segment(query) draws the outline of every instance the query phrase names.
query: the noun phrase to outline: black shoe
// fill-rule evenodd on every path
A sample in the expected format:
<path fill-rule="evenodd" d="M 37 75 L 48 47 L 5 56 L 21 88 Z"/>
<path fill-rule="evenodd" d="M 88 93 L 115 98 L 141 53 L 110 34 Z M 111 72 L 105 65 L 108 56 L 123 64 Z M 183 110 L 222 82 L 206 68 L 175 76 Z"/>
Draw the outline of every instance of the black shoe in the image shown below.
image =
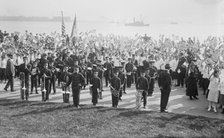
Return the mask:
<path fill-rule="evenodd" d="M 166 110 L 162 110 L 159 112 L 164 113 L 168 113 L 168 111 Z"/>
<path fill-rule="evenodd" d="M 5 91 L 7 91 L 7 88 L 4 88 Z"/>
<path fill-rule="evenodd" d="M 198 99 L 195 95 L 194 98 L 198 100 Z"/>
<path fill-rule="evenodd" d="M 190 100 L 193 100 L 192 96 L 190 96 Z"/>
<path fill-rule="evenodd" d="M 120 101 L 123 101 L 121 100 L 123 99 L 119 98 Z"/>
<path fill-rule="evenodd" d="M 127 94 L 125 91 L 122 93 Z"/>

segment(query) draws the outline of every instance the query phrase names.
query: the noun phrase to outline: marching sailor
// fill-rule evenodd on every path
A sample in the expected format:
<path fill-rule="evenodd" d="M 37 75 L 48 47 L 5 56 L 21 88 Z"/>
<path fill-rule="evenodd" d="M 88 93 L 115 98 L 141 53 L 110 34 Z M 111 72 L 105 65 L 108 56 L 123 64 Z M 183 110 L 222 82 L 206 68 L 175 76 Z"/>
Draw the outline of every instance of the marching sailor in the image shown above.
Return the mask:
<path fill-rule="evenodd" d="M 118 76 L 118 72 L 117 68 L 114 68 L 113 72 L 114 74 L 112 79 L 111 80 L 110 86 L 112 94 L 112 107 L 113 107 L 117 108 L 119 99 L 119 94 L 121 86 L 121 81 L 119 77 Z"/>
<path fill-rule="evenodd" d="M 92 102 L 94 106 L 98 103 L 98 95 L 101 90 L 101 81 L 99 77 L 98 78 L 98 73 L 97 69 L 93 71 L 93 77 L 90 82 L 90 84 L 92 84 L 91 88 L 92 96 Z"/>
<path fill-rule="evenodd" d="M 79 108 L 80 92 L 80 90 L 85 83 L 85 80 L 82 74 L 80 73 L 79 72 L 79 68 L 78 66 L 74 66 L 74 67 L 73 71 L 74 70 L 73 74 L 69 77 L 69 81 L 67 82 L 66 87 L 68 87 L 72 82 L 72 91 L 73 99 L 73 103 L 75 107 Z"/>
<path fill-rule="evenodd" d="M 143 104 L 144 108 L 146 108 L 147 102 L 147 94 L 149 86 L 148 80 L 145 76 L 145 71 L 143 66 L 141 66 L 140 69 L 140 77 L 137 79 L 136 88 L 139 93 L 141 91 L 142 92 L 143 100 Z"/>

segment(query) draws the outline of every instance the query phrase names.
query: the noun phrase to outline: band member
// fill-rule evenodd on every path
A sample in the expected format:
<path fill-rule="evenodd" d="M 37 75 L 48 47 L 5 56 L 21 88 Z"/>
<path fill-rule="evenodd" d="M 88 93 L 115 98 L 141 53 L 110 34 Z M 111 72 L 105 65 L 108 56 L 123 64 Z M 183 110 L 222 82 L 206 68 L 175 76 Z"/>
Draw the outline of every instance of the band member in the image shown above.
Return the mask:
<path fill-rule="evenodd" d="M 69 79 L 70 74 L 71 75 L 68 71 L 68 66 L 65 65 L 63 68 L 61 75 L 61 83 L 65 84 L 63 85 L 62 86 L 62 90 L 64 91 L 68 91 L 66 90 L 70 91 L 70 88 L 65 86 Z"/>
<path fill-rule="evenodd" d="M 37 61 L 35 61 L 34 60 L 33 65 L 31 69 L 31 93 L 30 94 L 34 93 L 33 92 L 33 88 L 35 88 L 36 94 L 38 94 L 37 87 L 37 83 L 38 75 L 40 72 L 39 73 L 39 68 L 37 66 Z"/>
<path fill-rule="evenodd" d="M 151 80 L 151 78 L 149 74 L 150 71 L 149 68 L 146 68 L 145 71 L 145 77 L 146 77 L 148 81 L 148 85 L 150 86 Z M 149 97 L 148 93 L 150 93 L 150 89 L 148 87 L 147 94 Z"/>
<path fill-rule="evenodd" d="M 69 77 L 69 81 L 67 82 L 66 87 L 70 85 L 72 82 L 72 89 L 73 99 L 73 103 L 75 107 L 79 108 L 80 91 L 80 90 L 83 85 L 84 85 L 85 81 L 85 80 L 82 74 L 80 73 L 79 72 L 79 68 L 78 66 L 74 66 L 74 70 L 73 74 Z"/>
<path fill-rule="evenodd" d="M 155 61 L 154 60 L 150 60 L 149 63 L 149 71 L 150 69 L 149 74 L 151 78 L 151 81 L 149 87 L 149 91 L 148 95 L 151 96 L 152 96 L 152 95 L 154 91 L 155 81 L 157 73 L 157 69 L 154 65 Z"/>
<path fill-rule="evenodd" d="M 99 93 L 99 99 L 102 99 L 103 83 L 103 78 L 104 70 L 103 65 L 102 65 L 100 60 L 96 61 L 99 63 L 97 63 L 98 67 L 97 70 L 98 68 L 98 77 L 99 77 L 101 82 L 101 86 L 100 90 L 101 90 Z"/>
<path fill-rule="evenodd" d="M 145 76 L 145 71 L 143 67 L 140 67 L 140 77 L 137 79 L 136 86 L 137 91 L 144 91 L 142 92 L 143 100 L 143 104 L 144 108 L 146 108 L 147 102 L 147 94 L 149 86 L 148 80 Z"/>
<path fill-rule="evenodd" d="M 6 92 L 10 84 L 11 90 L 12 93 L 14 90 L 14 83 L 15 69 L 13 62 L 13 55 L 11 54 L 7 54 L 8 58 L 9 58 L 6 65 L 6 76 L 8 80 L 8 81 L 4 89 Z"/>
<path fill-rule="evenodd" d="M 44 65 L 43 68 L 40 73 L 41 79 L 42 77 L 42 82 L 44 82 L 46 83 L 43 83 L 42 88 L 42 89 L 46 89 L 45 97 L 46 98 L 42 100 L 47 101 L 49 100 L 50 87 L 50 83 L 52 75 L 50 70 L 48 68 L 48 63 L 46 62 L 42 65 Z"/>
<path fill-rule="evenodd" d="M 94 106 L 98 103 L 98 94 L 101 90 L 101 81 L 99 77 L 98 76 L 98 71 L 96 70 L 92 71 L 94 72 L 93 77 L 91 80 L 90 84 L 92 84 L 91 88 L 92 92 L 92 102 Z"/>
<path fill-rule="evenodd" d="M 87 63 L 87 71 L 86 76 L 86 80 L 87 86 L 89 84 L 92 77 L 92 72 L 93 64 L 91 63 L 89 58 L 88 57 L 87 61 L 86 65 Z"/>
<path fill-rule="evenodd" d="M 124 87 L 125 88 L 124 84 L 125 86 L 126 82 L 126 76 L 122 70 L 124 68 L 120 67 L 119 68 L 119 73 L 118 77 L 120 78 L 121 82 L 121 87 L 119 95 L 119 100 L 123 100 L 121 99 L 123 91 L 125 91 Z"/>
<path fill-rule="evenodd" d="M 137 68 L 139 68 L 139 64 L 137 58 L 136 60 L 134 53 L 132 56 L 132 63 L 134 66 L 133 71 L 132 75 L 133 74 L 132 76 L 134 76 L 134 82 L 136 83 L 138 78 L 140 75 L 139 69 Z"/>
<path fill-rule="evenodd" d="M 114 72 L 113 78 L 111 80 L 110 86 L 112 94 L 112 107 L 113 107 L 117 108 L 119 100 L 119 94 L 121 86 L 121 81 L 119 77 L 118 76 L 118 70 L 115 68 L 113 72 Z"/>
<path fill-rule="evenodd" d="M 24 63 L 19 66 L 19 69 L 21 73 L 24 73 L 25 77 L 25 81 L 24 79 L 25 84 L 25 88 L 26 88 L 25 92 L 26 100 L 28 100 L 29 92 L 29 77 L 31 73 L 31 66 L 32 65 L 28 64 L 28 59 L 26 56 L 24 57 L 23 58 Z"/>
<path fill-rule="evenodd" d="M 81 58 L 80 61 L 79 65 L 81 68 L 81 72 L 80 72 L 84 77 L 85 79 L 86 77 L 86 69 L 87 67 L 85 63 L 85 58 L 83 58 L 79 57 Z M 86 80 L 85 83 L 84 88 L 85 90 L 86 84 Z"/>
<path fill-rule="evenodd" d="M 62 60 L 62 56 L 58 56 L 60 57 L 56 58 L 56 68 L 60 69 L 59 70 L 57 73 L 58 82 L 58 86 L 60 86 L 61 79 L 62 81 L 61 74 L 63 69 L 64 63 Z"/>
<path fill-rule="evenodd" d="M 51 89 L 53 89 L 53 94 L 57 93 L 56 92 L 56 85 L 55 87 L 56 82 L 56 78 L 57 72 L 56 67 L 54 67 L 54 63 L 55 62 L 51 61 L 49 63 L 49 69 L 51 72 L 52 77 L 51 75 L 50 86 L 50 90 L 49 91 L 51 94 Z"/>
<path fill-rule="evenodd" d="M 108 69 L 104 72 L 105 82 L 106 82 L 106 86 L 107 88 L 109 81 L 110 83 L 110 78 L 112 71 L 112 67 L 113 67 L 111 63 L 109 61 L 107 56 L 106 58 L 106 62 L 104 64 L 104 68 Z"/>
<path fill-rule="evenodd" d="M 162 71 L 159 76 L 158 79 L 158 84 L 161 91 L 160 109 L 160 112 L 167 112 L 166 109 L 168 103 L 169 97 L 171 90 L 171 83 L 172 81 L 171 76 L 169 72 L 170 68 L 171 68 L 169 64 L 166 64 L 165 67 L 165 71 Z"/>
<path fill-rule="evenodd" d="M 131 62 L 131 58 L 128 58 L 128 62 L 125 66 L 126 73 L 127 77 L 127 88 L 130 88 L 132 83 L 132 74 L 134 67 L 134 66 Z"/>

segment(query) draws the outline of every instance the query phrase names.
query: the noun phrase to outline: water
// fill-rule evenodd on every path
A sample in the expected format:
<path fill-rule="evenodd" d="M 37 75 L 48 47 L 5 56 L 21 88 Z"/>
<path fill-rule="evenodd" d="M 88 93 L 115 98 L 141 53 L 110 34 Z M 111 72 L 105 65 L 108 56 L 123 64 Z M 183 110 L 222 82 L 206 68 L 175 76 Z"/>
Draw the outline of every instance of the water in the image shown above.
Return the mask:
<path fill-rule="evenodd" d="M 219 36 L 224 35 L 224 24 L 220 25 L 192 24 L 180 24 L 150 24 L 150 26 L 146 27 L 135 27 L 125 26 L 124 24 L 120 23 L 95 22 L 79 21 L 77 23 L 78 32 L 84 32 L 89 31 L 95 29 L 97 33 L 99 33 L 104 34 L 104 35 L 113 33 L 114 34 L 128 36 L 133 36 L 137 33 L 141 35 L 148 34 L 148 36 L 151 36 L 156 39 L 158 38 L 160 34 L 164 34 L 165 36 L 170 37 L 174 34 L 185 38 L 192 37 L 194 36 L 200 40 L 202 40 L 206 39 L 209 35 L 215 36 Z M 26 29 L 27 30 L 35 34 L 38 33 L 48 33 L 56 31 L 60 33 L 61 31 L 61 22 L 29 22 L 23 21 L 25 22 L 19 21 L 0 21 L 0 29 L 4 31 L 5 30 L 10 33 L 15 31 L 24 33 Z M 71 30 L 73 22 L 65 22 L 66 29 L 66 33 L 71 34 Z"/>

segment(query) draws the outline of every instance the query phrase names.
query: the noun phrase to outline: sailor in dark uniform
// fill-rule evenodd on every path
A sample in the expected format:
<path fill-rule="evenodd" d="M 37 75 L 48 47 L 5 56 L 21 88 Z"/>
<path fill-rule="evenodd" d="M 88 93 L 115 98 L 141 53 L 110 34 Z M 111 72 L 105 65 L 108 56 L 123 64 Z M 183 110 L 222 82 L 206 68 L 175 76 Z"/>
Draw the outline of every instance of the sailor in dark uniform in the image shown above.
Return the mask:
<path fill-rule="evenodd" d="M 49 100 L 50 87 L 50 83 L 52 75 L 50 70 L 48 68 L 48 63 L 46 62 L 42 64 L 44 65 L 42 70 L 40 71 L 40 75 L 42 79 L 42 82 L 45 82 L 42 86 L 44 85 L 45 87 L 46 88 L 42 87 L 42 89 L 46 89 L 45 97 L 46 98 L 42 100 L 47 101 Z"/>
<path fill-rule="evenodd" d="M 145 71 L 143 66 L 140 66 L 140 76 L 137 80 L 136 87 L 137 90 L 141 90 L 144 92 L 142 93 L 143 99 L 143 104 L 144 108 L 146 108 L 147 102 L 147 94 L 149 86 L 148 80 L 145 76 Z"/>
<path fill-rule="evenodd" d="M 51 76 L 50 84 L 50 88 L 49 92 L 51 93 L 51 89 L 53 89 L 53 94 L 57 93 L 56 92 L 56 88 L 55 83 L 56 85 L 56 79 L 57 71 L 55 65 L 54 67 L 54 62 L 53 61 L 49 61 L 49 69 L 51 72 L 52 78 Z"/>
<path fill-rule="evenodd" d="M 118 77 L 120 78 L 121 82 L 121 87 L 119 95 L 119 100 L 123 100 L 121 99 L 124 88 L 124 87 L 126 80 L 126 76 L 123 71 L 123 68 L 122 67 L 118 67 L 119 69 L 119 73 Z"/>
<path fill-rule="evenodd" d="M 119 77 L 118 76 L 118 70 L 116 67 L 113 71 L 114 74 L 112 79 L 111 80 L 110 86 L 111 84 L 110 88 L 111 86 L 112 98 L 112 107 L 113 107 L 117 108 L 119 100 L 119 94 L 121 86 L 121 81 Z"/>
<path fill-rule="evenodd" d="M 94 69 L 93 74 L 93 78 L 91 80 L 90 84 L 92 84 L 91 88 L 92 92 L 92 101 L 93 105 L 96 105 L 98 102 L 98 95 L 101 90 L 101 81 L 99 77 L 98 76 L 98 70 L 96 69 Z"/>
<path fill-rule="evenodd" d="M 131 87 L 132 79 L 132 74 L 134 67 L 134 66 L 131 62 L 131 58 L 128 58 L 128 62 L 125 66 L 125 68 L 127 76 L 127 88 L 130 88 Z"/>
<path fill-rule="evenodd" d="M 171 68 L 169 64 L 166 64 L 165 66 L 165 70 L 160 72 L 158 79 L 158 84 L 161 91 L 160 109 L 161 112 L 167 112 L 166 109 L 168 103 L 169 97 L 171 91 L 171 87 L 172 81 L 171 76 L 169 72 L 170 68 Z"/>
<path fill-rule="evenodd" d="M 66 87 L 70 85 L 72 82 L 72 91 L 73 99 L 73 103 L 75 107 L 79 108 L 80 92 L 81 87 L 85 84 L 85 80 L 82 74 L 80 73 L 79 72 L 79 68 L 78 66 L 74 66 L 73 70 L 74 70 L 73 74 L 71 76 L 70 74 L 69 80 L 66 85 Z"/>
<path fill-rule="evenodd" d="M 106 82 L 106 86 L 107 88 L 109 81 L 110 83 L 110 78 L 112 71 L 112 65 L 109 61 L 107 56 L 106 58 L 106 62 L 104 64 L 104 68 L 108 69 L 104 72 L 105 82 Z"/>
<path fill-rule="evenodd" d="M 31 67 L 33 67 L 29 64 L 28 63 L 28 59 L 26 56 L 24 57 L 23 58 L 24 63 L 19 66 L 19 69 L 21 73 L 24 73 L 25 77 L 25 81 L 24 79 L 25 84 L 25 88 L 26 88 L 25 92 L 26 100 L 28 100 L 29 94 L 29 77 L 31 73 Z"/>

